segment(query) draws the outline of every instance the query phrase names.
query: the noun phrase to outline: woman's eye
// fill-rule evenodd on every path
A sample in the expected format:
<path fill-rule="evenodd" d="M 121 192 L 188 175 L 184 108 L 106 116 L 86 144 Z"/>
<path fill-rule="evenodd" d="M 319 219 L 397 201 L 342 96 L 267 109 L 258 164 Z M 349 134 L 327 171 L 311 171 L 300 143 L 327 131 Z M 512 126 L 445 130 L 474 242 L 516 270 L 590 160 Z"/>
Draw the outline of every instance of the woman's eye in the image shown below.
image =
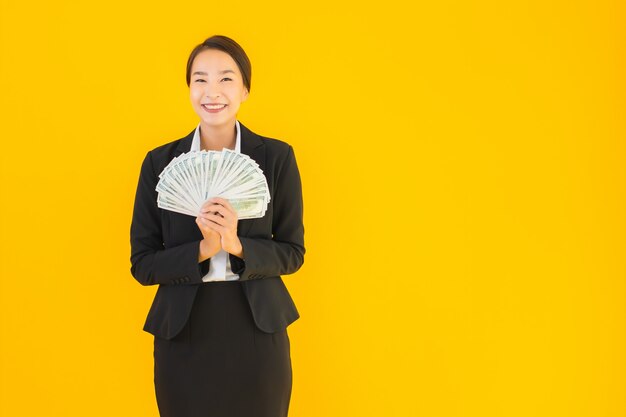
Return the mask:
<path fill-rule="evenodd" d="M 195 82 L 204 82 L 206 81 L 202 79 L 199 79 L 195 80 Z M 224 78 L 221 80 L 228 80 L 232 81 L 232 79 L 230 78 Z"/>

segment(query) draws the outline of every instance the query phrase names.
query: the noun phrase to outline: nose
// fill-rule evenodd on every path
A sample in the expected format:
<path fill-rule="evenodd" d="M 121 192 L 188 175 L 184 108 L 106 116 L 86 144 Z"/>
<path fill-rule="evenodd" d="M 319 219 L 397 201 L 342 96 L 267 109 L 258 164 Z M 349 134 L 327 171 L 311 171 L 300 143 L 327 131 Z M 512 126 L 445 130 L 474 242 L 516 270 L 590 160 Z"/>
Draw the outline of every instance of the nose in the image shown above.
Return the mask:
<path fill-rule="evenodd" d="M 220 93 L 220 87 L 218 83 L 212 82 L 207 82 L 205 88 L 204 95 L 208 98 L 214 98 L 219 97 Z"/>

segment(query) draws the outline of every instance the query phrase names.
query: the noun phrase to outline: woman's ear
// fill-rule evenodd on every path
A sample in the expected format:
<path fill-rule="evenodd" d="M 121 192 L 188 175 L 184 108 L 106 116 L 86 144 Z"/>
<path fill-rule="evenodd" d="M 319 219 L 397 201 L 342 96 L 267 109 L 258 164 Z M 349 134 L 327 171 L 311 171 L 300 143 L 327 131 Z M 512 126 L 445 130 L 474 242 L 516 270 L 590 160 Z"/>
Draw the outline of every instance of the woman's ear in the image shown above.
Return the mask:
<path fill-rule="evenodd" d="M 249 93 L 248 89 L 244 87 L 245 92 L 244 93 L 243 97 L 241 101 L 243 102 L 247 100 Z"/>

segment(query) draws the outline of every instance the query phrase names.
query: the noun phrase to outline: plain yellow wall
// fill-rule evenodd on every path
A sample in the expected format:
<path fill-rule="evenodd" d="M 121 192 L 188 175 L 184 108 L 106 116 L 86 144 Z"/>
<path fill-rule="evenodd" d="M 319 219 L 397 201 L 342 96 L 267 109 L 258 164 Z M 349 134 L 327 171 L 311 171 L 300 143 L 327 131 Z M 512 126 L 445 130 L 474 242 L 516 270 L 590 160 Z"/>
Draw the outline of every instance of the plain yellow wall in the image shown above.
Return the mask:
<path fill-rule="evenodd" d="M 190 104 L 184 76 L 187 56 L 194 46 L 212 34 L 230 35 L 248 51 L 253 67 L 251 95 L 237 117 L 255 132 L 290 142 L 295 150 L 304 184 L 306 257 L 302 270 L 284 278 L 302 317 L 288 328 L 292 344 L 293 386 L 290 417 L 396 416 L 521 416 L 626 416 L 626 358 L 625 85 L 624 8 L 621 1 L 438 1 L 409 6 L 410 1 L 278 3 L 256 2 L 24 2 L 1 0 L 0 17 L 1 180 L 0 409 L 1 416 L 158 416 L 153 389 L 153 337 L 141 330 L 156 287 L 141 287 L 130 274 L 129 227 L 141 160 L 148 150 L 188 134 L 199 122 Z"/>

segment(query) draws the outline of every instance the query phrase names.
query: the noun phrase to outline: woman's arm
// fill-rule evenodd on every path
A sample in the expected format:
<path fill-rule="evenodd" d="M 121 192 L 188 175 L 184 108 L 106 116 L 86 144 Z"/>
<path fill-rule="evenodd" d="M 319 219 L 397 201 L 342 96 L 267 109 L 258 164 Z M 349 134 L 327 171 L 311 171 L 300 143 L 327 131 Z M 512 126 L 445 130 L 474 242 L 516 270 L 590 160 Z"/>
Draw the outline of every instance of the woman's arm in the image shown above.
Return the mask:
<path fill-rule="evenodd" d="M 131 254 L 131 273 L 136 280 L 143 285 L 152 285 L 161 284 L 165 285 L 201 283 L 204 275 L 208 273 L 210 258 L 213 254 L 205 242 L 206 247 L 202 247 L 204 239 L 195 240 L 175 247 L 164 248 L 160 213 L 157 203 L 156 185 L 158 181 L 158 177 L 154 170 L 151 151 L 149 151 L 143 161 L 135 197 L 133 214 L 130 232 Z"/>
<path fill-rule="evenodd" d="M 267 277 L 295 273 L 303 265 L 305 250 L 304 244 L 303 205 L 301 179 L 292 146 L 289 146 L 286 156 L 278 172 L 273 199 L 272 239 L 267 239 L 239 236 L 243 251 L 243 259 L 233 254 L 229 254 L 232 271 L 240 276 L 240 280 L 260 279 Z"/>

